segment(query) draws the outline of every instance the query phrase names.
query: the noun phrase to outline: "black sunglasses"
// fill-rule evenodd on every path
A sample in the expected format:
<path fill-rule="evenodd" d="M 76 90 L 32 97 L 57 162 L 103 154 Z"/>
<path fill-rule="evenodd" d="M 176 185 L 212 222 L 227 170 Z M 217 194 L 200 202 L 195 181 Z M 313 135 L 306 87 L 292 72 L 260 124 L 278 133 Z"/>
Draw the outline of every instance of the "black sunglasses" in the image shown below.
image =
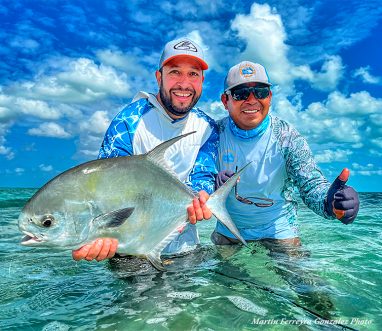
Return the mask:
<path fill-rule="evenodd" d="M 234 88 L 230 90 L 226 91 L 226 94 L 231 95 L 234 100 L 238 101 L 247 100 L 250 95 L 250 93 L 253 93 L 256 99 L 264 99 L 268 97 L 270 93 L 270 90 L 268 86 L 255 86 L 249 87 L 245 86 L 247 87 Z"/>
<path fill-rule="evenodd" d="M 258 207 L 271 207 L 274 203 L 274 201 L 273 200 L 268 198 L 252 197 L 247 197 L 245 198 L 240 196 L 237 191 L 237 186 L 238 182 L 237 181 L 234 187 L 234 191 L 235 197 L 239 202 L 251 205 L 254 205 Z M 259 202 L 253 201 L 251 200 L 255 200 L 266 201 L 264 202 Z M 236 166 L 236 171 L 234 172 L 237 172 L 237 168 Z"/>

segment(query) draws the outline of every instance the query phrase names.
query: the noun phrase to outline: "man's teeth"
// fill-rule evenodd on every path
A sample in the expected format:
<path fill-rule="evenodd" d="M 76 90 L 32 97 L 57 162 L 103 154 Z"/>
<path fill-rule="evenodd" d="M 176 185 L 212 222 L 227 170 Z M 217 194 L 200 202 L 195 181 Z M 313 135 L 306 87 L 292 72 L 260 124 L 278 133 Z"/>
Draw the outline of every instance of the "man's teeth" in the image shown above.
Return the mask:
<path fill-rule="evenodd" d="M 178 92 L 174 92 L 175 95 L 181 97 L 187 97 L 191 96 L 191 93 L 184 93 Z"/>
<path fill-rule="evenodd" d="M 256 113 L 259 111 L 257 110 L 245 110 L 242 112 L 247 113 Z"/>

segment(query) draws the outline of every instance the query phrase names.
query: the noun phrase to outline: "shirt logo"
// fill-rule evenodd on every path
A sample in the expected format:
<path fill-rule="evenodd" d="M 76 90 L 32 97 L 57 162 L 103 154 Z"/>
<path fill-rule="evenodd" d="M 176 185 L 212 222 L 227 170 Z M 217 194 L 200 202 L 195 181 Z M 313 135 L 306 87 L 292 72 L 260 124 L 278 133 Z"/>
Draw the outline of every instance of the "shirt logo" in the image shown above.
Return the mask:
<path fill-rule="evenodd" d="M 182 41 L 180 42 L 174 46 L 174 49 L 179 50 L 184 50 L 189 51 L 196 52 L 198 51 L 196 47 L 192 42 L 188 41 Z"/>
<path fill-rule="evenodd" d="M 254 66 L 246 63 L 247 64 L 241 65 L 239 69 L 240 75 L 246 78 L 250 77 L 256 74 L 256 71 Z"/>

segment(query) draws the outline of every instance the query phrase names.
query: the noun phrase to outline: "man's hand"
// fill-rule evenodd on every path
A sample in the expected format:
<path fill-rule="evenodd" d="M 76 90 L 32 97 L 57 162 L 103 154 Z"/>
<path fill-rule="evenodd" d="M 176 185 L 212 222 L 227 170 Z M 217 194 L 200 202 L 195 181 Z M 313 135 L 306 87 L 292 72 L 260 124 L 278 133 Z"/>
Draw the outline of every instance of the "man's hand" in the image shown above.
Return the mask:
<path fill-rule="evenodd" d="M 357 192 L 353 188 L 349 186 L 345 185 L 349 177 L 350 172 L 346 167 L 341 173 L 335 180 L 330 187 L 328 191 L 326 205 L 326 209 L 327 213 L 335 217 L 345 224 L 348 224 L 353 222 L 357 215 L 359 210 L 359 200 Z"/>
<path fill-rule="evenodd" d="M 204 219 L 209 219 L 212 217 L 212 213 L 208 207 L 207 207 L 206 203 L 209 198 L 209 194 L 203 190 L 199 192 L 199 198 L 195 197 L 193 200 L 193 204 L 188 207 L 187 210 L 189 222 L 194 225 L 197 221 L 200 221 Z"/>
<path fill-rule="evenodd" d="M 77 261 L 83 259 L 90 261 L 94 259 L 100 261 L 111 258 L 115 255 L 118 247 L 118 240 L 113 238 L 99 238 L 92 243 L 83 246 L 77 250 L 72 251 L 73 259 Z"/>
<path fill-rule="evenodd" d="M 224 171 L 220 171 L 216 176 L 215 183 L 215 188 L 216 190 L 221 186 L 231 177 L 236 173 L 230 170 L 222 170 Z"/>

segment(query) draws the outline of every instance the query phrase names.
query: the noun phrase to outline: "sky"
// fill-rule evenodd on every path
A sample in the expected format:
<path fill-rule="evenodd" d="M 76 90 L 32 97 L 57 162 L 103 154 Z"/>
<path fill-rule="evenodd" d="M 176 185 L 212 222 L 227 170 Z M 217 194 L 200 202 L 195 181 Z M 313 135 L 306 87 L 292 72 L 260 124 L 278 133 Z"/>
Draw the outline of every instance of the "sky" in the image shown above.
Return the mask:
<path fill-rule="evenodd" d="M 184 36 L 191 38 L 203 47 L 209 68 L 206 72 L 202 96 L 197 106 L 217 120 L 228 114 L 220 102 L 224 78 L 230 67 L 244 60 L 260 63 L 266 67 L 272 83 L 273 96 L 271 113 L 289 122 L 306 138 L 323 173 L 331 182 L 346 166 L 351 172 L 348 184 L 361 192 L 382 191 L 382 0 L 262 1 L 229 1 L 179 0 L 175 1 L 99 0 L 56 1 L 52 0 L 0 0 L 0 187 L 39 187 L 66 169 L 96 158 L 106 129 L 116 114 L 127 105 L 138 91 L 157 92 L 155 74 L 161 52 L 166 42 Z"/>

